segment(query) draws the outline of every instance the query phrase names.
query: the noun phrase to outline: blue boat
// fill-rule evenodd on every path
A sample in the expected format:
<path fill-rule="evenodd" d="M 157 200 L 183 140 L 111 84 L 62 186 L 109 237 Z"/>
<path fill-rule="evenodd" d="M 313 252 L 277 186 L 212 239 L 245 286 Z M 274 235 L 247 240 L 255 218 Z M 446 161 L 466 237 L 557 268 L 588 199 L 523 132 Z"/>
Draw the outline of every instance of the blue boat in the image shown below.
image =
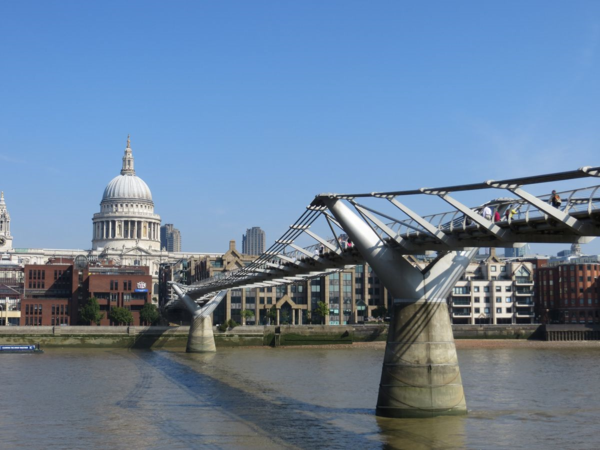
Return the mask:
<path fill-rule="evenodd" d="M 0 354 L 5 353 L 43 353 L 43 352 L 38 345 L 0 345 Z"/>

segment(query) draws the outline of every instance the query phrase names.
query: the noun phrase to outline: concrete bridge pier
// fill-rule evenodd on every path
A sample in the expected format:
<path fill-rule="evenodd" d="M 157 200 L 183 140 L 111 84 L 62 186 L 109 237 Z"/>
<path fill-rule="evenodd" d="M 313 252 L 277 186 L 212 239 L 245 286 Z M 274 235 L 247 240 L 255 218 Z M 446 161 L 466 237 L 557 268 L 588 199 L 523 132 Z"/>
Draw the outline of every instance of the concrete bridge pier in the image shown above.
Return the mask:
<path fill-rule="evenodd" d="M 394 298 L 393 308 L 383 365 L 376 412 L 379 417 L 408 418 L 466 414 L 467 410 L 446 299 L 455 283 L 465 271 L 477 249 L 442 254 L 423 271 L 415 267 L 374 232 L 371 227 L 350 210 L 341 200 L 322 196 L 322 200 L 352 240 L 360 253 L 373 269 Z"/>
<path fill-rule="evenodd" d="M 214 337 L 212 322 L 212 317 L 210 316 L 197 315 L 193 320 L 191 324 L 186 349 L 186 353 L 193 353 L 216 352 L 216 347 Z"/>
<path fill-rule="evenodd" d="M 226 296 L 227 290 L 220 291 L 202 307 L 199 305 L 177 285 L 173 284 L 173 288 L 189 313 L 192 317 L 186 349 L 186 353 L 199 353 L 216 352 L 216 347 L 213 330 L 211 314 L 225 296 Z"/>

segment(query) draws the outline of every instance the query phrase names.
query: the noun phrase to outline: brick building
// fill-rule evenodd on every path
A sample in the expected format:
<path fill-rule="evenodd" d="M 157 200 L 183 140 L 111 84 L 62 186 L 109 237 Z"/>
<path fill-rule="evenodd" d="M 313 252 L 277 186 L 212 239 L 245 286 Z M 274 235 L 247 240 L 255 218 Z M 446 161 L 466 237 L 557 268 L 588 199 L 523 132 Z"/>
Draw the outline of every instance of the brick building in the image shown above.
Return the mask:
<path fill-rule="evenodd" d="M 82 305 L 91 297 L 96 298 L 104 315 L 100 325 L 113 325 L 108 318 L 111 308 L 122 307 L 130 310 L 133 316 L 133 325 L 140 325 L 139 312 L 146 303 L 151 302 L 150 291 L 152 284 L 152 277 L 149 272 L 149 268 L 144 266 L 132 266 L 124 267 L 108 265 L 104 266 L 93 266 L 86 268 L 82 278 L 83 293 L 82 298 Z"/>
<path fill-rule="evenodd" d="M 152 279 L 148 267 L 138 266 L 124 267 L 111 264 L 103 265 L 99 263 L 78 269 L 74 266 L 73 261 L 61 258 L 51 260 L 45 265 L 25 265 L 23 295 L 20 306 L 20 325 L 35 326 L 80 325 L 79 311 L 90 297 L 96 297 L 104 314 L 101 325 L 111 325 L 108 315 L 113 307 L 123 307 L 130 310 L 133 316 L 133 325 L 140 325 L 139 310 L 151 300 L 149 291 L 152 285 Z"/>
<path fill-rule="evenodd" d="M 59 259 L 51 259 L 46 265 L 24 265 L 24 283 L 23 298 L 21 302 L 21 325 L 29 326 L 52 325 L 67 325 L 76 323 L 76 311 L 73 311 L 72 304 L 79 286 L 76 278 L 74 279 L 73 260 Z"/>
<path fill-rule="evenodd" d="M 600 285 L 598 281 L 600 274 L 600 263 L 584 262 L 573 260 L 562 264 L 538 268 L 539 274 L 539 282 L 540 304 L 547 312 L 547 316 L 550 323 L 600 323 Z"/>

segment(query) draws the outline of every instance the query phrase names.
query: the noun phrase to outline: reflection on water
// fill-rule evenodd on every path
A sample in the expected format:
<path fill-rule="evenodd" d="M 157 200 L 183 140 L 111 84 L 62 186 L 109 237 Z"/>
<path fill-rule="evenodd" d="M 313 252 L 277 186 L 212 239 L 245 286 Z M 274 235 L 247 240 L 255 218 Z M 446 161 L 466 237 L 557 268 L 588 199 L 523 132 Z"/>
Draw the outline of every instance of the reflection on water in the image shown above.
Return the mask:
<path fill-rule="evenodd" d="M 225 349 L 215 354 L 189 355 L 182 352 L 106 350 L 48 350 L 42 355 L 2 355 L 0 374 L 3 388 L 0 400 L 0 434 L 3 448 L 262 448 L 399 448 L 416 449 L 481 448 L 595 448 L 598 440 L 594 429 L 600 418 L 598 372 L 600 365 L 597 350 L 470 349 L 458 351 L 469 410 L 469 416 L 403 420 L 379 418 L 374 415 L 384 349 L 266 349 Z"/>

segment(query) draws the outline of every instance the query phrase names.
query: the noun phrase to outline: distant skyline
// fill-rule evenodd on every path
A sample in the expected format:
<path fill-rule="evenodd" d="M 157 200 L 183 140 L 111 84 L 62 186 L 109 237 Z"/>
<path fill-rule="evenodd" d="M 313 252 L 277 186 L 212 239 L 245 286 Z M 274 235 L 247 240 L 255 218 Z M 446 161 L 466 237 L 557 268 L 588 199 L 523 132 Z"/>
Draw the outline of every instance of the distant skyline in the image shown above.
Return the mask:
<path fill-rule="evenodd" d="M 509 1 L 500 3 L 471 1 L 410 3 L 393 1 L 217 2 L 182 1 L 172 4 L 157 1 L 47 2 L 0 2 L 0 47 L 4 69 L 0 73 L 0 191 L 4 191 L 16 248 L 91 248 L 92 222 L 107 183 L 118 174 L 128 133 L 135 158 L 137 174 L 149 185 L 161 222 L 176 224 L 184 239 L 183 251 L 222 252 L 253 223 L 260 223 L 270 247 L 319 192 L 366 192 L 459 184 L 569 170 L 588 165 L 600 165 L 598 106 L 600 102 L 600 2 Z M 570 245 L 532 245 L 532 252 L 556 254 Z M 599 241 L 581 246 L 584 253 L 600 253 Z M 464 201 L 476 205 L 490 192 Z"/>

